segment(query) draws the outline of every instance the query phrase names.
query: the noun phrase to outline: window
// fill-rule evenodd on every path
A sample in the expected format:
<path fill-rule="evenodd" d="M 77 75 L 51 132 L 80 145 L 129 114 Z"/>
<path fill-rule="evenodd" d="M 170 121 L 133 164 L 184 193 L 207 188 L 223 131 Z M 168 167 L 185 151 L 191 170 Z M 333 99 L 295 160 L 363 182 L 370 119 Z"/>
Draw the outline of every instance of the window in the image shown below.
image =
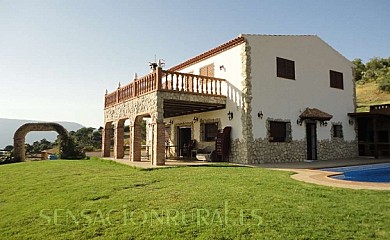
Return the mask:
<path fill-rule="evenodd" d="M 214 77 L 214 63 L 210 64 L 200 68 L 200 73 L 199 75 L 203 76 Z"/>
<path fill-rule="evenodd" d="M 333 137 L 340 138 L 344 137 L 343 136 L 342 124 L 341 126 L 341 124 L 334 124 L 333 127 Z"/>
<path fill-rule="evenodd" d="M 330 87 L 334 88 L 343 89 L 343 73 L 331 70 L 330 71 Z"/>
<path fill-rule="evenodd" d="M 204 132 L 203 140 L 206 141 L 215 141 L 216 137 L 217 137 L 218 127 L 218 123 L 214 122 L 212 123 L 204 123 L 203 126 L 204 129 L 203 134 Z"/>
<path fill-rule="evenodd" d="M 281 58 L 277 57 L 276 59 L 277 65 L 277 77 L 285 78 L 295 80 L 295 63 L 294 61 Z"/>
<path fill-rule="evenodd" d="M 272 121 L 270 121 L 269 136 L 269 140 L 272 142 L 286 142 L 288 138 L 288 122 Z"/>

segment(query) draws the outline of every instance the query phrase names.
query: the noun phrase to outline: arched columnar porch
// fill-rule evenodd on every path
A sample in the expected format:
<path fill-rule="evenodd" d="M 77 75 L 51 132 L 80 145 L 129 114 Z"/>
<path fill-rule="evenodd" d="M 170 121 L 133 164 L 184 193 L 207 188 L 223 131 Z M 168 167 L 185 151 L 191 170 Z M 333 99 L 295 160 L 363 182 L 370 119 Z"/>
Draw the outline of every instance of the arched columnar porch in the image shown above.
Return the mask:
<path fill-rule="evenodd" d="M 112 93 L 105 95 L 105 107 L 104 111 L 105 123 L 105 127 L 103 137 L 103 145 L 102 149 L 104 157 L 109 157 L 110 142 L 109 137 L 111 133 L 112 123 L 114 123 L 114 158 L 124 158 L 123 140 L 124 136 L 124 123 L 125 119 L 130 119 L 130 148 L 129 155 L 130 161 L 141 161 L 141 143 L 142 139 L 141 130 L 141 124 L 143 117 L 150 116 L 151 120 L 150 127 L 152 132 L 151 147 L 151 163 L 154 165 L 165 165 L 165 130 L 164 117 L 172 117 L 203 112 L 212 111 L 225 108 L 226 104 L 226 96 L 222 95 L 222 83 L 226 80 L 222 79 L 162 70 L 159 67 L 151 73 L 139 79 L 135 79 L 132 83 L 119 88 Z"/>

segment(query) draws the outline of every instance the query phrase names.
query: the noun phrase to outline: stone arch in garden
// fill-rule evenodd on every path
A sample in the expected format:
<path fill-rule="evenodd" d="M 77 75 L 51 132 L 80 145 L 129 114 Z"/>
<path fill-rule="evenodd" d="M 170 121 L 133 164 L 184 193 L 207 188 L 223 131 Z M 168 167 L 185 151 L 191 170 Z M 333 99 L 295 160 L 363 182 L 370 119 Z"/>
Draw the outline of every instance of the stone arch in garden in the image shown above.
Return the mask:
<path fill-rule="evenodd" d="M 14 135 L 14 162 L 20 162 L 25 161 L 25 138 L 28 133 L 32 131 L 56 131 L 60 135 L 61 141 L 61 145 L 60 150 L 71 141 L 68 131 L 61 125 L 57 123 L 53 123 L 49 122 L 50 123 L 27 123 L 18 128 Z M 62 157 L 65 153 L 61 153 Z"/>

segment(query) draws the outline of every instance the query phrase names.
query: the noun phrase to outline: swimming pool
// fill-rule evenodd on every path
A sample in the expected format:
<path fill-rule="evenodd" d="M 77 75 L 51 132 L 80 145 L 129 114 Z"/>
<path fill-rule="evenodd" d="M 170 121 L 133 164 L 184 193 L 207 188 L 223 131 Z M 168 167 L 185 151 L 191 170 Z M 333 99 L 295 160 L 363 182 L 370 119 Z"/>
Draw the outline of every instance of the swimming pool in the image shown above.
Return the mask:
<path fill-rule="evenodd" d="M 379 164 L 375 164 L 344 167 L 331 168 L 319 169 L 325 171 L 337 172 L 341 172 L 343 174 L 331 176 L 331 178 L 343 180 L 353 181 L 368 182 L 381 182 L 390 183 L 390 163 L 383 163 Z"/>

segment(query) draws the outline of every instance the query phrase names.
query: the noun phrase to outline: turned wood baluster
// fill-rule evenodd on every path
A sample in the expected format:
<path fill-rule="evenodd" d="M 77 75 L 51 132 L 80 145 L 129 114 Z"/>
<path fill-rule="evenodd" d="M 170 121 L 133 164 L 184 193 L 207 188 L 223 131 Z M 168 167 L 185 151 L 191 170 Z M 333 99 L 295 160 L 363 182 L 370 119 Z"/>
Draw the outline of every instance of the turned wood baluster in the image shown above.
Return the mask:
<path fill-rule="evenodd" d="M 169 90 L 173 90 L 173 81 L 171 77 L 169 80 L 168 76 L 169 76 L 167 72 L 167 81 L 169 81 L 169 86 L 170 86 Z"/>
<path fill-rule="evenodd" d="M 134 97 L 137 97 L 139 95 L 138 91 L 139 93 L 138 85 L 139 81 L 135 82 L 135 88 Z"/>
<path fill-rule="evenodd" d="M 196 92 L 199 93 L 200 79 L 200 78 L 198 75 L 196 78 Z"/>
<path fill-rule="evenodd" d="M 145 93 L 149 92 L 149 88 L 150 76 L 147 76 L 145 80 Z"/>
<path fill-rule="evenodd" d="M 189 76 L 187 75 L 183 76 L 185 77 L 185 91 L 188 92 L 189 90 Z"/>
<path fill-rule="evenodd" d="M 172 81 L 176 80 L 175 83 L 175 89 L 173 90 L 178 90 L 179 89 L 179 85 L 178 82 L 179 84 L 176 73 L 173 73 L 172 76 Z"/>
<path fill-rule="evenodd" d="M 178 74 L 177 78 L 178 78 L 180 89 L 179 91 L 183 91 L 183 82 L 182 75 L 180 74 Z"/>
<path fill-rule="evenodd" d="M 200 80 L 200 86 L 201 88 L 200 93 L 204 93 L 204 77 L 200 77 L 201 82 Z"/>
<path fill-rule="evenodd" d="M 199 93 L 200 91 L 199 90 L 200 82 L 200 78 L 198 75 L 196 78 L 196 92 Z"/>
<path fill-rule="evenodd" d="M 208 92 L 209 78 L 207 77 L 206 77 L 206 82 L 205 86 L 206 88 L 205 92 L 206 94 L 210 92 Z"/>
<path fill-rule="evenodd" d="M 188 76 L 188 87 L 189 87 L 188 91 L 190 92 L 194 92 L 193 80 L 193 76 Z"/>

